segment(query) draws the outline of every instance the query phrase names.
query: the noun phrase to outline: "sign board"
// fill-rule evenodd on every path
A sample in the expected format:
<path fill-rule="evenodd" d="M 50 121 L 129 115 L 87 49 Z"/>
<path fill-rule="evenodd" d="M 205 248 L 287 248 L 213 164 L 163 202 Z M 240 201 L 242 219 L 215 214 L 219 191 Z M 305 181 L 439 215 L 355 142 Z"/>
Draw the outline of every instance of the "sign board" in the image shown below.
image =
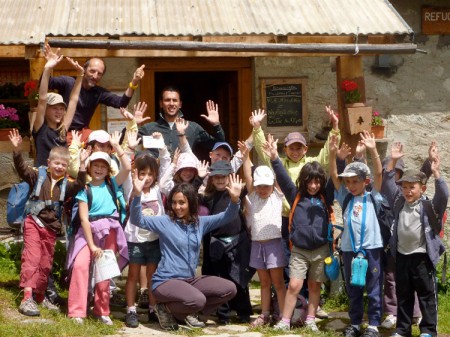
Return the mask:
<path fill-rule="evenodd" d="M 307 122 L 306 99 L 305 95 L 306 87 L 306 79 L 300 78 L 282 78 L 278 79 L 261 79 L 261 89 L 262 105 L 267 114 L 267 128 L 290 127 L 294 127 L 298 131 L 307 131 Z"/>
<path fill-rule="evenodd" d="M 450 35 L 450 7 L 422 7 L 422 33 L 430 35 Z"/>

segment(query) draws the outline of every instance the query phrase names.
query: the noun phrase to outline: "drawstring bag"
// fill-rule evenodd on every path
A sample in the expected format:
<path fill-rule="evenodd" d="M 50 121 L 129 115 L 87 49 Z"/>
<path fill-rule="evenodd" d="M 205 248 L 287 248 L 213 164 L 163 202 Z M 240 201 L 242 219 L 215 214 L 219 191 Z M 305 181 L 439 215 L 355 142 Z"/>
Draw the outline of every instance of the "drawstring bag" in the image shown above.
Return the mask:
<path fill-rule="evenodd" d="M 357 256 L 352 259 L 351 268 L 351 277 L 350 284 L 353 286 L 364 287 L 366 283 L 366 275 L 368 267 L 368 261 L 361 252 L 357 254 Z"/>

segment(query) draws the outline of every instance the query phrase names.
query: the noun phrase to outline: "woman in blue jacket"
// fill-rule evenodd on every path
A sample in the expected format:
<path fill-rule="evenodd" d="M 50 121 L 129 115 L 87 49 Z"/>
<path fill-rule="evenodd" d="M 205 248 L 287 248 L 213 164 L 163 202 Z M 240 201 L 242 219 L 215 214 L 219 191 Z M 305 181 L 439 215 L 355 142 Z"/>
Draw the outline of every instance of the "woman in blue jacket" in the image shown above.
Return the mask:
<path fill-rule="evenodd" d="M 186 317 L 201 311 L 205 314 L 210 313 L 223 303 L 227 302 L 236 295 L 236 287 L 233 282 L 214 276 L 196 276 L 196 270 L 199 260 L 200 248 L 203 235 L 226 224 L 229 218 L 234 218 L 239 211 L 242 182 L 236 174 L 230 175 L 230 181 L 227 189 L 231 198 L 229 205 L 224 212 L 209 216 L 198 216 L 198 203 L 197 192 L 191 184 L 183 183 L 176 185 L 169 194 L 168 201 L 169 210 L 165 216 L 142 216 L 140 197 L 145 181 L 138 178 L 137 173 L 133 172 L 134 197 L 130 207 L 130 221 L 138 226 L 159 234 L 161 257 L 158 267 L 152 278 L 152 291 L 157 301 L 156 312 L 162 328 L 166 330 L 176 330 L 178 326 L 176 320 L 189 322 Z"/>

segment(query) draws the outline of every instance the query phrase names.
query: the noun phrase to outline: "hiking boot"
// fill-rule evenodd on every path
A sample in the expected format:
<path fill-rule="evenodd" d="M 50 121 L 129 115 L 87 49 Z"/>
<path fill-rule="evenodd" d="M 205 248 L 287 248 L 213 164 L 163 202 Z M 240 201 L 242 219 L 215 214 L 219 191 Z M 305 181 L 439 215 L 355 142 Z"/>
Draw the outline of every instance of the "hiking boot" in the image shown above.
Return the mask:
<path fill-rule="evenodd" d="M 432 335 L 428 333 L 422 333 L 421 332 L 420 337 L 432 337 Z"/>
<path fill-rule="evenodd" d="M 148 314 L 148 323 L 158 323 L 159 321 L 158 322 L 158 317 L 156 315 L 155 311 L 149 311 Z"/>
<path fill-rule="evenodd" d="M 362 337 L 379 337 L 379 333 L 378 331 L 371 328 L 366 328 L 368 329 L 365 329 L 362 335 Z"/>
<path fill-rule="evenodd" d="M 19 312 L 27 316 L 40 316 L 40 312 L 35 301 L 34 301 L 32 297 L 31 297 L 26 300 L 21 302 L 20 306 L 19 307 Z"/>
<path fill-rule="evenodd" d="M 318 332 L 319 330 L 314 320 L 306 320 L 305 323 L 305 328 L 306 328 L 312 332 Z"/>
<path fill-rule="evenodd" d="M 290 325 L 281 320 L 278 323 L 273 326 L 273 329 L 276 330 L 285 331 L 289 331 L 290 329 Z"/>
<path fill-rule="evenodd" d="M 106 325 L 112 326 L 113 324 L 113 323 L 110 317 L 108 316 L 97 316 L 96 318 L 100 321 Z"/>
<path fill-rule="evenodd" d="M 397 320 L 396 316 L 392 315 L 388 315 L 385 319 L 381 324 L 381 327 L 388 329 L 395 327 Z"/>
<path fill-rule="evenodd" d="M 144 309 L 149 307 L 149 298 L 148 289 L 141 289 L 140 291 L 139 289 L 138 307 L 140 308 L 144 308 Z"/>
<path fill-rule="evenodd" d="M 71 317 L 71 320 L 76 323 L 81 325 L 84 324 L 84 319 L 80 317 Z"/>
<path fill-rule="evenodd" d="M 324 311 L 321 307 L 318 307 L 317 312 L 316 310 L 316 314 L 315 316 L 320 319 L 325 319 L 329 318 L 329 317 L 328 313 Z"/>
<path fill-rule="evenodd" d="M 60 309 L 59 306 L 54 304 L 46 297 L 45 297 L 43 301 L 39 304 L 43 307 L 49 310 L 56 311 L 58 311 L 59 313 Z"/>
<path fill-rule="evenodd" d="M 349 325 L 350 326 L 347 326 L 343 332 L 343 335 L 346 337 L 357 337 L 361 336 L 361 332 L 353 326 Z"/>
<path fill-rule="evenodd" d="M 137 328 L 139 325 L 138 316 L 136 312 L 135 311 L 131 311 L 126 314 L 126 316 L 125 323 L 127 327 L 132 328 Z"/>
<path fill-rule="evenodd" d="M 187 325 L 192 328 L 203 328 L 206 326 L 204 322 L 200 321 L 196 315 L 189 315 L 187 316 L 186 316 L 185 320 L 184 320 Z"/>
<path fill-rule="evenodd" d="M 250 324 L 251 328 L 254 328 L 262 326 L 269 324 L 270 319 L 269 317 L 262 314 L 261 314 Z"/>
<path fill-rule="evenodd" d="M 171 331 L 178 330 L 178 325 L 175 319 L 165 304 L 159 303 L 155 305 L 155 311 L 158 318 L 159 323 L 162 329 L 164 330 Z"/>

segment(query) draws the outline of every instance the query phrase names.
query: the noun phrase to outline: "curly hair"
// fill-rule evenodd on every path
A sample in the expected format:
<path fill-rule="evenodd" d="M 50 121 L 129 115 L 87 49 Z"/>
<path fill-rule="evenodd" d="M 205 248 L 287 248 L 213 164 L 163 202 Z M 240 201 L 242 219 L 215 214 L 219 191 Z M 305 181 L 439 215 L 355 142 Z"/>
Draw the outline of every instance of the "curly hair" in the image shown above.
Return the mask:
<path fill-rule="evenodd" d="M 186 183 L 181 183 L 174 186 L 170 192 L 168 198 L 167 203 L 168 207 L 167 214 L 172 220 L 176 220 L 177 218 L 172 208 L 172 204 L 173 198 L 176 193 L 182 193 L 187 200 L 189 208 L 189 216 L 187 220 L 188 223 L 193 223 L 198 224 L 198 196 L 196 191 L 192 184 Z"/>
<path fill-rule="evenodd" d="M 326 185 L 327 179 L 326 174 L 324 170 L 320 164 L 316 161 L 312 162 L 306 163 L 301 170 L 299 174 L 298 178 L 296 182 L 297 188 L 300 194 L 300 195 L 304 196 L 308 194 L 307 189 L 308 183 L 314 179 L 318 179 L 320 183 L 320 188 L 319 193 L 325 196 Z"/>

